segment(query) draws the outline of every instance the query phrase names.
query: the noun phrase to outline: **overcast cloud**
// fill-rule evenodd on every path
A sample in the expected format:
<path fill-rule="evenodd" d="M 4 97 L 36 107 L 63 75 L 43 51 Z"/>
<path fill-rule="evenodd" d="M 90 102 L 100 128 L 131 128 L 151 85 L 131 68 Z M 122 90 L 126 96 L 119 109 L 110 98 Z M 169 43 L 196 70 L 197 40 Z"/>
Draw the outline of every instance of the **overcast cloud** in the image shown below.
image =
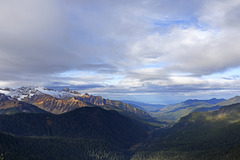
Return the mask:
<path fill-rule="evenodd" d="M 92 0 L 13 0 L 0 0 L 0 87 L 16 87 L 26 85 L 48 86 L 54 88 L 69 87 L 84 92 L 102 95 L 107 98 L 118 99 L 125 99 L 157 103 L 169 103 L 194 98 L 200 99 L 218 97 L 227 98 L 239 94 L 240 58 L 240 2 L 236 0 L 221 1 L 217 0 L 134 0 L 130 1 Z"/>

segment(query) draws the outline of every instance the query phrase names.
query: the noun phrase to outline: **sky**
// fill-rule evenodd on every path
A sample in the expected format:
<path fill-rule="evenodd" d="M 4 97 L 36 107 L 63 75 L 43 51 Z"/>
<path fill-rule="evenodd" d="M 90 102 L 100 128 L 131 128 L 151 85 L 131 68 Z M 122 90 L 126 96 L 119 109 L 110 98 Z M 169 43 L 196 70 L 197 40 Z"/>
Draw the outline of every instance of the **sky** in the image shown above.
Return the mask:
<path fill-rule="evenodd" d="M 0 0 L 0 87 L 41 86 L 58 89 L 66 87 L 85 93 L 102 96 L 106 98 L 120 100 L 130 100 L 151 103 L 169 104 L 191 99 L 230 98 L 240 93 L 240 0 L 234 0 L 115 0 L 20 0 Z"/>

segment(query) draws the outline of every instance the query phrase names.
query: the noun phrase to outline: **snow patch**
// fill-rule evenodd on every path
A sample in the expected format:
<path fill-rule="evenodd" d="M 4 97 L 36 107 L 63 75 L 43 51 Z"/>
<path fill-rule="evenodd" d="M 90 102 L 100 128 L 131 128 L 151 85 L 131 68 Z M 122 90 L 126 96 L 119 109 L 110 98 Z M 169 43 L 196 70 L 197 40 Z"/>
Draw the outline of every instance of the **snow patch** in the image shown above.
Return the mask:
<path fill-rule="evenodd" d="M 4 89 L 0 89 L 0 93 L 2 93 L 6 95 L 12 97 L 10 98 L 15 98 L 21 101 L 25 98 L 30 98 L 35 95 L 44 94 L 50 95 L 56 98 L 71 98 L 77 96 L 81 96 L 83 95 L 79 93 L 75 91 L 75 92 L 69 89 L 67 90 L 57 91 L 52 89 L 48 89 L 43 87 L 20 87 L 22 88 L 12 89 L 8 88 Z"/>

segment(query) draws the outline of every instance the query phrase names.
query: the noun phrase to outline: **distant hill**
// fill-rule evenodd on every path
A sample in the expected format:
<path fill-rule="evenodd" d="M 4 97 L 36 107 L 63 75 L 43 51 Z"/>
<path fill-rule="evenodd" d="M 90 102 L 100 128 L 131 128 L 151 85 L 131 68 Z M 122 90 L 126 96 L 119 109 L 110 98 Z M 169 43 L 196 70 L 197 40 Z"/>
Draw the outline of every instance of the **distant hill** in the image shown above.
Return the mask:
<path fill-rule="evenodd" d="M 240 96 L 236 96 L 234 97 L 219 103 L 217 105 L 221 106 L 225 106 L 235 104 L 240 103 Z"/>
<path fill-rule="evenodd" d="M 152 116 L 157 118 L 160 120 L 173 122 L 178 120 L 182 117 L 187 115 L 193 111 L 194 111 L 201 108 L 209 108 L 214 106 L 221 102 L 225 101 L 225 99 L 220 99 L 212 98 L 214 99 L 204 100 L 198 100 L 196 99 L 192 100 L 192 99 L 176 104 L 172 105 L 168 105 L 158 110 L 158 112 L 150 112 Z"/>
<path fill-rule="evenodd" d="M 212 99 L 206 100 L 191 99 L 190 99 L 183 102 L 183 103 L 187 105 L 187 104 L 191 104 L 199 102 L 202 102 L 211 104 L 215 104 L 220 103 L 224 101 L 226 101 L 226 100 L 222 98 L 223 99 L 219 99 L 213 98 Z"/>
<path fill-rule="evenodd" d="M 234 104 L 240 103 L 240 96 L 236 96 L 234 97 L 229 99 L 218 103 L 217 104 L 212 106 L 213 107 L 205 107 L 199 108 L 193 111 L 196 112 L 204 112 L 217 110 L 223 106 L 226 106 Z"/>

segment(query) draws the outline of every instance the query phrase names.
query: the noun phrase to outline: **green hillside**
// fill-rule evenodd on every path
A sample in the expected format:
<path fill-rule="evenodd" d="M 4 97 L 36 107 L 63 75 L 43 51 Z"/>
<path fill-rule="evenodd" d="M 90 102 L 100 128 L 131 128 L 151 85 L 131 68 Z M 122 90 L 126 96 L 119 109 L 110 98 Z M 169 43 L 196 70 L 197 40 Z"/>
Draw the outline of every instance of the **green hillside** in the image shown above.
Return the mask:
<path fill-rule="evenodd" d="M 234 97 L 229 99 L 225 101 L 219 103 L 216 105 L 222 106 L 226 106 L 234 104 L 240 103 L 240 96 L 236 96 Z"/>
<path fill-rule="evenodd" d="M 161 121 L 167 121 L 171 123 L 174 122 L 178 121 L 181 117 L 185 116 L 192 112 L 196 110 L 199 110 L 203 108 L 211 108 L 217 104 L 218 103 L 225 101 L 225 99 L 220 99 L 212 98 L 214 99 L 206 100 L 200 100 L 194 99 L 196 100 L 190 100 L 192 99 L 176 104 L 172 105 L 168 105 L 158 110 L 159 111 L 150 112 L 151 116 L 155 117 L 156 118 Z M 219 108 L 218 106 L 217 110 Z"/>
<path fill-rule="evenodd" d="M 135 155 L 133 159 L 146 159 L 150 160 L 155 159 L 171 160 L 180 159 L 210 159 L 208 160 L 215 159 L 221 160 L 232 159 L 239 159 L 240 147 L 240 140 L 239 136 L 240 130 L 240 104 L 234 104 L 236 105 L 227 106 L 223 107 L 217 111 L 209 112 L 195 112 L 188 115 L 180 119 L 180 121 L 171 128 L 167 129 L 163 129 L 155 132 L 154 138 L 146 147 L 142 149 Z"/>

